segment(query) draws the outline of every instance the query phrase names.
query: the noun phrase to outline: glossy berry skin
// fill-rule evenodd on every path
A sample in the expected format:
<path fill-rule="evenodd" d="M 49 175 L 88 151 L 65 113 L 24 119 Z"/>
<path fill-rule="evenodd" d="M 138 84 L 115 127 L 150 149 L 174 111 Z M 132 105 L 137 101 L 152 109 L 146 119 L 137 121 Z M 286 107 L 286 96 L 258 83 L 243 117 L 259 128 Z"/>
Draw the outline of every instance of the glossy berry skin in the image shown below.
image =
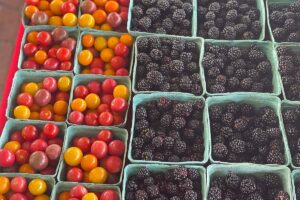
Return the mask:
<path fill-rule="evenodd" d="M 48 90 L 48 91 L 53 93 L 54 92 L 57 90 L 57 82 L 55 78 L 51 77 L 48 77 L 44 78 L 44 79 L 42 83 L 44 89 Z"/>
<path fill-rule="evenodd" d="M 58 49 L 56 55 L 59 61 L 60 60 L 61 62 L 68 61 L 70 60 L 72 55 L 71 51 L 67 48 L 63 47 L 62 47 Z"/>
<path fill-rule="evenodd" d="M 30 150 L 31 152 L 40 151 L 45 151 L 48 146 L 47 142 L 45 140 L 41 139 L 36 139 L 36 140 L 32 142 L 30 146 Z"/>
<path fill-rule="evenodd" d="M 113 124 L 113 115 L 109 112 L 104 112 L 100 114 L 99 117 L 99 124 L 103 126 L 109 126 Z"/>
<path fill-rule="evenodd" d="M 49 46 L 52 42 L 52 38 L 50 34 L 51 33 L 49 33 L 45 31 L 42 31 L 38 33 L 37 36 L 37 40 L 38 44 L 42 45 L 43 46 Z"/>
<path fill-rule="evenodd" d="M 101 90 L 101 84 L 99 82 L 95 81 L 92 81 L 88 83 L 87 87 L 89 91 L 89 93 L 91 93 L 100 94 Z"/>
<path fill-rule="evenodd" d="M 29 153 L 28 151 L 23 149 L 20 149 L 15 152 L 15 157 L 17 158 L 15 158 L 17 163 L 19 164 L 23 164 L 28 163 L 29 159 Z"/>
<path fill-rule="evenodd" d="M 26 125 L 22 130 L 22 132 L 21 133 L 23 138 L 27 141 L 32 141 L 36 139 L 37 139 L 38 135 L 38 131 L 36 127 L 32 125 Z"/>
<path fill-rule="evenodd" d="M 110 142 L 108 146 L 108 150 L 109 154 L 115 156 L 119 156 L 119 157 L 123 156 L 125 150 L 125 146 L 123 142 L 120 140 L 114 140 Z"/>
<path fill-rule="evenodd" d="M 10 167 L 14 165 L 15 161 L 15 157 L 14 153 L 9 150 L 5 149 L 0 149 L 0 166 L 3 167 Z"/>
<path fill-rule="evenodd" d="M 26 43 L 23 48 L 24 54 L 27 56 L 33 56 L 38 50 L 37 46 L 35 44 L 31 43 Z"/>
<path fill-rule="evenodd" d="M 85 124 L 91 126 L 97 126 L 98 124 L 98 116 L 97 114 L 93 112 L 90 112 L 86 114 L 85 117 Z"/>
<path fill-rule="evenodd" d="M 112 94 L 114 89 L 117 84 L 117 82 L 113 79 L 109 78 L 109 79 L 104 80 L 102 84 L 102 91 L 106 94 Z"/>
<path fill-rule="evenodd" d="M 107 142 L 101 141 L 96 141 L 92 144 L 91 149 L 91 153 L 97 157 L 98 159 L 102 159 L 106 157 L 108 152 L 108 147 L 106 143 Z"/>
<path fill-rule="evenodd" d="M 117 173 L 121 171 L 123 162 L 122 161 L 120 158 L 121 157 L 115 156 L 111 156 L 109 157 L 105 160 L 105 161 L 104 165 L 107 171 L 111 173 Z"/>
<path fill-rule="evenodd" d="M 28 107 L 31 107 L 33 104 L 33 99 L 32 95 L 31 95 L 27 93 L 22 93 L 17 96 L 17 101 L 18 105 L 24 105 Z"/>
<path fill-rule="evenodd" d="M 120 42 L 117 46 L 116 44 L 115 50 L 114 48 L 115 54 L 116 56 L 127 57 L 129 54 L 129 48 L 125 45 L 121 43 Z"/>
<path fill-rule="evenodd" d="M 119 200 L 118 194 L 113 190 L 108 190 L 104 191 L 102 194 L 101 192 L 100 199 L 98 200 Z"/>
<path fill-rule="evenodd" d="M 74 97 L 76 98 L 80 98 L 84 99 L 89 93 L 89 91 L 87 87 L 83 85 L 79 85 L 75 88 L 74 93 Z"/>
<path fill-rule="evenodd" d="M 84 120 L 84 116 L 83 113 L 82 113 L 78 111 L 72 111 L 69 116 L 69 121 L 74 124 L 82 124 Z"/>
<path fill-rule="evenodd" d="M 72 169 L 68 170 L 67 175 L 67 181 L 76 182 L 81 182 L 83 179 L 83 173 L 81 169 L 77 167 L 73 167 L 75 168 L 70 168 Z"/>
<path fill-rule="evenodd" d="M 126 100 L 122 98 L 114 98 L 111 103 L 111 110 L 114 112 L 122 113 L 122 112 L 126 111 L 126 110 L 128 106 L 128 105 Z"/>
<path fill-rule="evenodd" d="M 12 180 L 11 178 L 10 187 L 13 192 L 20 193 L 24 193 L 26 191 L 27 187 L 27 181 L 24 177 L 20 176 L 16 176 L 18 177 L 14 177 Z"/>
<path fill-rule="evenodd" d="M 70 192 L 70 197 L 71 197 L 80 198 L 78 199 L 84 198 L 82 197 L 88 193 L 87 189 L 83 186 L 82 185 L 78 185 L 74 187 L 73 187 Z"/>
<path fill-rule="evenodd" d="M 112 139 L 112 132 L 109 130 L 101 130 L 97 135 L 97 139 L 103 141 L 107 143 L 111 141 Z"/>
<path fill-rule="evenodd" d="M 83 153 L 86 153 L 90 151 L 91 145 L 91 140 L 87 137 L 79 137 L 81 138 L 77 138 L 79 139 L 77 140 L 75 145 L 82 150 Z"/>
<path fill-rule="evenodd" d="M 55 124 L 51 123 L 47 123 L 43 128 L 43 135 L 48 139 L 53 139 L 57 137 L 59 133 L 59 127 Z"/>

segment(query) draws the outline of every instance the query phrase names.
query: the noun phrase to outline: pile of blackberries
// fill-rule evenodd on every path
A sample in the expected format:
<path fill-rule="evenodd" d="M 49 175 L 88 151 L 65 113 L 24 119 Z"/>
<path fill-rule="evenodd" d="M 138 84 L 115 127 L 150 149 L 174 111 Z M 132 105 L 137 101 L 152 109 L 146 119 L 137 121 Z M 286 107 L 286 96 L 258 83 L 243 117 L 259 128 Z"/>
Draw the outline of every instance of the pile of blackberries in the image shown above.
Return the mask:
<path fill-rule="evenodd" d="M 281 76 L 284 89 L 287 99 L 292 100 L 300 100 L 300 57 L 299 52 L 293 52 L 292 49 L 291 49 L 286 46 L 281 46 L 277 48 L 278 57 L 279 61 L 279 69 Z"/>
<path fill-rule="evenodd" d="M 278 116 L 272 108 L 267 106 L 259 108 L 256 108 L 252 105 L 248 103 L 239 103 L 232 102 L 225 104 L 217 104 L 210 106 L 209 110 L 212 144 L 212 156 L 214 160 L 234 163 L 247 162 L 263 164 L 285 164 L 284 147 L 281 131 L 279 127 Z"/>
<path fill-rule="evenodd" d="M 183 166 L 177 166 L 179 167 L 162 172 L 155 173 L 150 171 L 146 167 L 142 167 L 137 170 L 136 174 L 130 177 L 129 178 L 126 184 L 126 189 L 125 200 L 198 200 L 202 199 L 201 192 L 201 176 L 198 170 L 194 168 L 187 168 Z"/>
<path fill-rule="evenodd" d="M 136 31 L 165 34 L 188 36 L 192 36 L 192 25 L 193 5 L 192 0 L 134 0 L 134 5 L 132 9 L 132 13 L 131 30 Z"/>
<path fill-rule="evenodd" d="M 300 200 L 300 181 L 295 181 L 295 188 L 296 196 L 296 200 Z"/>
<path fill-rule="evenodd" d="M 287 136 L 290 149 L 292 157 L 293 164 L 296 166 L 300 167 L 300 126 L 299 121 L 300 123 L 300 104 L 299 106 L 288 108 L 283 108 L 283 109 L 282 113 L 285 126 L 285 131 Z"/>
<path fill-rule="evenodd" d="M 135 114 L 136 121 L 134 127 L 134 136 L 132 144 L 133 152 L 132 158 L 142 160 L 150 160 L 174 162 L 197 161 L 202 161 L 204 152 L 203 129 L 202 117 L 203 113 L 204 101 L 200 100 L 184 102 L 171 100 L 162 96 L 160 99 L 151 101 L 144 104 L 138 105 Z"/>
<path fill-rule="evenodd" d="M 164 91 L 183 92 L 192 93 L 196 95 L 201 95 L 202 91 L 200 78 L 199 59 L 200 51 L 196 42 L 189 41 L 179 38 L 175 38 L 143 37 L 138 39 L 137 40 L 137 46 L 138 50 L 137 55 L 137 65 L 136 74 L 137 78 L 136 87 L 138 91 Z"/>
<path fill-rule="evenodd" d="M 202 62 L 205 72 L 208 93 L 219 93 L 243 91 L 246 92 L 273 92 L 272 77 L 273 79 L 272 70 L 272 66 L 264 52 L 258 45 L 254 44 L 248 47 L 227 46 L 216 44 L 206 44 L 205 49 L 205 54 Z"/>
<path fill-rule="evenodd" d="M 213 0 L 198 0 L 198 35 L 205 38 L 214 39 L 237 40 L 235 39 L 246 40 L 258 39 L 262 30 L 262 26 L 260 22 L 260 12 L 256 5 L 256 0 L 225 0 L 221 1 Z"/>
<path fill-rule="evenodd" d="M 300 42 L 300 0 L 296 0 L 288 5 L 278 4 L 273 4 L 269 5 L 269 11 L 270 9 L 269 17 L 273 36 L 277 42 Z"/>
<path fill-rule="evenodd" d="M 289 194 L 283 189 L 283 184 L 281 178 L 277 174 L 273 173 L 266 173 L 258 177 L 254 175 L 250 174 L 244 174 L 246 175 L 238 174 L 233 172 L 229 172 L 224 176 L 217 176 L 213 178 L 210 187 L 208 195 L 208 200 L 232 200 L 236 199 L 247 200 L 262 200 L 266 199 L 271 200 L 289 200 L 290 198 Z"/>

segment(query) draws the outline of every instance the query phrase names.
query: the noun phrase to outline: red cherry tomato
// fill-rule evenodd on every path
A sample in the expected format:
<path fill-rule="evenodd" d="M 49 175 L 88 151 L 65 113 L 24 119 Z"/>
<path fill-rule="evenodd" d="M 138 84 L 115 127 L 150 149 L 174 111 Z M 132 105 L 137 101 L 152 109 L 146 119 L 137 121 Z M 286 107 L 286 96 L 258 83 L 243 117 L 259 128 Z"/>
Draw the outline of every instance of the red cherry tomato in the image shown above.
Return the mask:
<path fill-rule="evenodd" d="M 117 28 L 121 25 L 122 21 L 122 19 L 119 13 L 115 12 L 112 12 L 108 14 L 107 19 L 107 23 L 113 28 Z"/>
<path fill-rule="evenodd" d="M 31 152 L 40 151 L 45 151 L 48 146 L 48 145 L 46 141 L 42 139 L 37 139 L 31 143 L 30 150 Z"/>
<path fill-rule="evenodd" d="M 42 120 L 49 121 L 53 120 L 53 114 L 50 110 L 46 109 L 43 109 L 40 113 L 40 119 Z"/>
<path fill-rule="evenodd" d="M 93 74 L 103 74 L 104 73 L 102 69 L 100 68 L 91 68 L 90 73 Z"/>
<path fill-rule="evenodd" d="M 69 61 L 64 61 L 66 62 L 61 62 L 60 67 L 59 66 L 60 70 L 71 71 L 73 66 L 71 65 L 73 64 Z"/>
<path fill-rule="evenodd" d="M 31 142 L 27 141 L 26 141 L 22 143 L 22 149 L 23 149 L 29 152 L 30 150 Z"/>
<path fill-rule="evenodd" d="M 76 6 L 80 5 L 79 4 L 79 0 L 67 0 L 67 2 L 71 2 L 72 3 Z"/>
<path fill-rule="evenodd" d="M 85 117 L 85 124 L 91 126 L 97 126 L 98 124 L 98 116 L 97 114 L 93 112 L 90 112 L 86 114 Z"/>
<path fill-rule="evenodd" d="M 116 113 L 115 112 L 113 116 L 114 120 L 113 118 L 114 124 L 115 125 L 119 125 L 124 122 L 124 117 L 120 114 Z"/>
<path fill-rule="evenodd" d="M 13 192 L 20 193 L 24 193 L 26 191 L 27 187 L 27 182 L 25 178 L 20 176 L 19 176 L 12 178 L 12 179 L 10 183 L 10 188 Z"/>
<path fill-rule="evenodd" d="M 100 58 L 94 58 L 91 64 L 90 65 L 91 68 L 104 68 L 105 64 Z"/>
<path fill-rule="evenodd" d="M 9 200 L 28 200 L 28 198 L 23 194 L 19 193 L 15 193 L 10 196 Z"/>
<path fill-rule="evenodd" d="M 109 130 L 101 130 L 97 135 L 97 139 L 103 141 L 107 143 L 111 141 L 112 139 L 112 132 Z"/>
<path fill-rule="evenodd" d="M 77 86 L 76 86 L 74 90 L 74 94 L 75 98 L 80 98 L 84 99 L 89 93 L 89 91 L 87 87 L 83 85 L 79 85 Z"/>
<path fill-rule="evenodd" d="M 29 200 L 33 200 L 35 196 L 33 194 L 32 195 L 28 189 L 25 194 L 28 199 Z"/>
<path fill-rule="evenodd" d="M 55 92 L 57 89 L 57 80 L 55 78 L 51 77 L 48 77 L 44 78 L 44 79 L 42 83 L 42 87 L 50 92 Z"/>
<path fill-rule="evenodd" d="M 47 167 L 41 171 L 40 172 L 41 174 L 46 175 L 53 175 L 55 172 L 55 168 L 49 166 Z"/>
<path fill-rule="evenodd" d="M 0 166 L 3 167 L 10 167 L 14 165 L 15 161 L 15 156 L 13 152 L 9 150 L 5 149 L 0 149 Z"/>
<path fill-rule="evenodd" d="M 116 56 L 127 57 L 129 54 L 129 50 L 128 46 L 124 45 L 126 44 L 120 43 L 116 45 L 114 49 L 115 54 Z"/>
<path fill-rule="evenodd" d="M 62 61 L 60 62 L 69 61 L 71 59 L 71 55 L 72 55 L 70 50 L 68 48 L 62 47 L 58 49 L 57 52 L 56 57 L 57 55 L 58 60 Z"/>
<path fill-rule="evenodd" d="M 59 133 L 59 127 L 55 124 L 52 123 L 48 123 L 44 125 L 43 130 L 43 135 L 48 139 L 53 139 L 57 137 Z"/>
<path fill-rule="evenodd" d="M 101 103 L 110 105 L 113 99 L 114 99 L 113 95 L 109 94 L 105 94 L 107 95 L 103 95 L 101 98 Z"/>
<path fill-rule="evenodd" d="M 15 131 L 15 133 L 14 131 L 10 137 L 10 141 L 18 141 L 19 143 L 23 143 L 24 141 L 23 137 L 22 136 L 20 131 Z"/>
<path fill-rule="evenodd" d="M 119 157 L 123 156 L 125 150 L 125 146 L 123 142 L 124 141 L 118 140 L 114 140 L 110 142 L 108 146 L 108 151 L 110 155 L 115 156 L 119 156 Z"/>
<path fill-rule="evenodd" d="M 128 70 L 124 68 L 121 68 L 116 71 L 116 76 L 128 76 L 129 74 Z"/>
<path fill-rule="evenodd" d="M 69 2 L 66 2 L 62 4 L 61 9 L 62 14 L 71 13 L 76 13 L 76 7 L 73 3 Z"/>
<path fill-rule="evenodd" d="M 121 20 L 122 18 L 122 23 L 125 24 L 126 24 L 126 23 L 128 20 L 128 11 L 121 11 L 120 14 Z"/>
<path fill-rule="evenodd" d="M 121 68 L 125 68 L 126 66 L 126 61 L 123 57 L 119 56 L 114 56 L 111 60 L 111 65 L 114 70 L 117 70 Z"/>
<path fill-rule="evenodd" d="M 21 165 L 27 163 L 28 163 L 29 159 L 29 155 L 28 151 L 23 149 L 20 149 L 16 151 L 15 154 L 16 159 L 17 163 Z"/>
<path fill-rule="evenodd" d="M 24 54 L 27 56 L 34 56 L 34 55 L 38 50 L 37 46 L 35 44 L 31 43 L 26 43 L 23 48 Z"/>
<path fill-rule="evenodd" d="M 123 163 L 121 159 L 119 158 L 121 157 L 115 156 L 110 156 L 105 160 L 104 165 L 105 167 L 109 173 L 119 173 L 121 171 Z"/>
<path fill-rule="evenodd" d="M 119 200 L 118 194 L 113 190 L 108 190 L 104 191 L 102 194 L 101 192 L 100 199 L 98 200 Z"/>
<path fill-rule="evenodd" d="M 82 113 L 78 111 L 72 111 L 69 115 L 69 119 L 70 123 L 77 124 L 82 124 L 84 120 L 84 116 L 83 113 Z"/>
<path fill-rule="evenodd" d="M 124 6 L 128 7 L 130 0 L 119 0 L 119 3 Z"/>
<path fill-rule="evenodd" d="M 22 65 L 22 69 L 35 69 L 35 70 L 39 68 L 38 64 L 33 60 L 25 60 Z"/>
<path fill-rule="evenodd" d="M 38 131 L 36 127 L 37 126 L 31 125 L 27 125 L 24 127 L 23 128 L 21 133 L 23 138 L 27 141 L 32 141 L 38 138 Z"/>
<path fill-rule="evenodd" d="M 73 197 L 81 199 L 84 195 L 88 193 L 87 189 L 83 186 L 81 185 L 76 185 L 78 186 L 74 186 L 70 191 L 70 197 Z"/>
<path fill-rule="evenodd" d="M 48 57 L 51 58 L 56 58 L 57 48 L 52 47 L 52 49 L 51 47 L 48 51 Z"/>
<path fill-rule="evenodd" d="M 106 143 L 107 142 L 101 141 L 96 141 L 92 144 L 91 149 L 91 153 L 97 157 L 98 159 L 102 159 L 106 157 L 108 152 L 108 147 Z"/>
<path fill-rule="evenodd" d="M 76 182 L 82 182 L 83 178 L 83 173 L 81 169 L 77 167 L 75 167 L 71 168 L 69 171 L 68 169 L 67 176 L 67 181 Z"/>
<path fill-rule="evenodd" d="M 67 102 L 69 101 L 69 94 L 67 92 L 63 92 L 61 91 L 57 93 L 55 99 L 56 101 L 63 100 Z"/>
<path fill-rule="evenodd" d="M 100 114 L 99 117 L 99 124 L 103 126 L 111 126 L 113 123 L 113 115 L 109 112 L 104 112 Z"/>
<path fill-rule="evenodd" d="M 43 66 L 44 69 L 49 70 L 58 70 L 59 66 L 60 63 L 59 63 L 58 59 L 54 58 L 47 58 L 44 63 Z"/>
<path fill-rule="evenodd" d="M 102 91 L 106 94 L 112 94 L 115 87 L 116 87 L 117 83 L 114 79 L 109 78 L 105 80 L 104 80 L 102 84 Z"/>
<path fill-rule="evenodd" d="M 51 139 L 48 141 L 48 145 L 55 144 L 60 145 L 58 146 L 62 146 L 63 142 L 63 139 L 61 138 L 54 138 L 56 139 Z"/>
<path fill-rule="evenodd" d="M 101 90 L 101 84 L 99 82 L 95 81 L 92 81 L 88 83 L 87 87 L 90 93 L 100 94 Z"/>
<path fill-rule="evenodd" d="M 111 109 L 113 112 L 117 112 L 120 113 L 126 111 L 126 110 L 128 106 L 128 104 L 126 100 L 122 98 L 114 98 L 111 103 Z"/>
<path fill-rule="evenodd" d="M 110 112 L 111 110 L 110 111 L 110 106 L 107 104 L 100 104 L 97 109 L 97 113 L 100 114 L 103 112 Z"/>
<path fill-rule="evenodd" d="M 27 0 L 25 1 L 27 5 L 38 5 L 38 4 L 40 0 Z"/>
<path fill-rule="evenodd" d="M 28 93 L 22 93 L 18 95 L 17 98 L 17 104 L 20 105 L 24 105 L 28 107 L 31 107 L 33 104 L 33 99 L 32 95 L 31 95 Z"/>
<path fill-rule="evenodd" d="M 90 151 L 91 145 L 92 144 L 89 138 L 87 137 L 81 137 L 77 139 L 75 146 L 81 149 L 83 153 L 86 153 Z"/>
<path fill-rule="evenodd" d="M 46 47 L 50 45 L 51 45 L 52 41 L 52 39 L 51 34 L 45 31 L 42 31 L 38 33 L 37 36 L 37 40 L 38 44 L 39 44 Z"/>

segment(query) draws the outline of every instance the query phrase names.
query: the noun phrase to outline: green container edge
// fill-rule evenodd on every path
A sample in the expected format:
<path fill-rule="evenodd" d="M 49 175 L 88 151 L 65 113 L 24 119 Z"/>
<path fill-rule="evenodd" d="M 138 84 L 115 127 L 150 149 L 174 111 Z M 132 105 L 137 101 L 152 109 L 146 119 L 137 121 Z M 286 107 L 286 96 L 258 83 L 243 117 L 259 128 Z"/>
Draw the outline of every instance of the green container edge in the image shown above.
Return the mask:
<path fill-rule="evenodd" d="M 205 110 L 205 115 L 208 125 L 209 123 L 208 129 L 209 139 L 211 148 L 209 153 L 210 161 L 214 164 L 238 164 L 236 163 L 218 161 L 214 160 L 212 156 L 212 143 L 211 136 L 212 138 L 211 132 L 209 114 L 209 108 L 211 105 L 220 104 L 224 104 L 230 102 L 238 102 L 249 103 L 253 105 L 257 108 L 257 107 L 268 106 L 272 107 L 275 111 L 277 115 L 279 122 L 279 127 L 281 131 L 282 135 L 282 139 L 284 144 L 285 164 L 284 165 L 272 164 L 265 164 L 265 166 L 288 166 L 290 163 L 290 153 L 286 136 L 281 113 L 281 100 L 277 97 L 272 96 L 268 95 L 252 94 L 243 94 L 239 95 L 235 94 L 236 95 L 223 96 L 219 96 L 209 97 L 206 99 Z M 255 163 L 245 162 L 243 162 L 249 164 L 253 164 Z"/>
<path fill-rule="evenodd" d="M 293 195 L 293 199 L 297 200 L 295 199 L 297 199 L 296 190 L 296 181 L 299 181 L 300 180 L 299 176 L 300 178 L 300 169 L 297 169 L 293 170 L 291 175 L 292 179 Z"/>

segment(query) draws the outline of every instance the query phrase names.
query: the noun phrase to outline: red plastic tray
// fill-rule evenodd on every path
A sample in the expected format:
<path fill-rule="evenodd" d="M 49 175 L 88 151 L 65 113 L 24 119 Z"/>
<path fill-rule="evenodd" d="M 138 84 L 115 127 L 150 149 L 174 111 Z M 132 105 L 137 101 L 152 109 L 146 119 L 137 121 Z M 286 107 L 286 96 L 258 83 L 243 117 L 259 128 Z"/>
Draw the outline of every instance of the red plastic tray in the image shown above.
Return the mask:
<path fill-rule="evenodd" d="M 8 98 L 11 88 L 12 83 L 15 73 L 18 69 L 17 70 L 18 61 L 21 45 L 22 38 L 24 33 L 24 29 L 23 25 L 20 25 L 17 36 L 15 46 L 9 71 L 8 73 L 6 82 L 2 97 L 2 101 L 0 111 L 0 131 L 1 129 L 0 135 L 7 119 L 5 115 L 5 110 L 6 112 Z"/>

